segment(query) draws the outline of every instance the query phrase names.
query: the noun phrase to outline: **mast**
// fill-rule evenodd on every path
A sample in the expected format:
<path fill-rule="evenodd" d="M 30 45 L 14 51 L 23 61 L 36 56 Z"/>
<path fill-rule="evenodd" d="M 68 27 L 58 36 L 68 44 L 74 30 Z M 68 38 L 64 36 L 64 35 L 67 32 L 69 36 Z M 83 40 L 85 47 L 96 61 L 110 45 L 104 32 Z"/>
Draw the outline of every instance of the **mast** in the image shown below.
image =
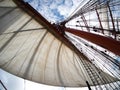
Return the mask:
<path fill-rule="evenodd" d="M 120 75 L 118 69 L 118 64 L 116 64 L 113 57 L 108 56 L 103 52 L 92 46 L 90 46 L 90 44 L 84 40 L 77 37 L 76 38 L 77 34 L 71 35 L 71 36 L 67 34 L 67 31 L 72 31 L 64 26 L 68 22 L 64 22 L 57 24 L 52 24 L 49 22 L 42 16 L 30 5 L 22 0 L 15 0 L 13 1 L 15 2 L 11 1 L 12 3 L 16 2 L 16 6 L 12 6 L 17 8 L 10 12 L 6 13 L 6 15 L 1 18 L 0 17 L 0 22 L 5 22 L 0 25 L 2 31 L 0 35 L 1 40 L 0 47 L 1 45 L 0 54 L 0 67 L 5 70 L 17 76 L 21 77 L 25 79 L 44 84 L 56 86 L 69 87 L 87 87 L 93 86 L 97 89 L 101 89 L 102 90 L 102 85 L 106 88 L 108 89 L 110 87 L 114 89 L 114 88 L 119 86 L 119 83 L 116 82 L 120 80 Z M 105 40 L 100 43 L 95 39 L 90 39 L 95 37 L 97 37 L 97 39 L 102 36 L 97 36 L 93 34 L 91 34 L 91 27 L 88 22 L 87 18 L 85 16 L 84 20 L 86 24 L 85 28 L 89 28 L 88 32 L 87 33 L 83 32 L 85 31 L 81 32 L 83 35 L 88 35 L 88 37 L 86 36 L 80 36 L 87 40 L 91 41 L 102 46 L 102 44 L 105 48 L 109 49 L 106 44 L 105 41 L 109 40 L 108 38 L 102 37 L 102 38 L 107 40 Z M 91 7 L 97 4 L 96 0 L 91 0 L 88 5 L 88 3 L 87 2 L 88 7 L 84 6 L 83 5 L 84 9 L 81 13 L 85 15 L 86 11 L 89 6 L 94 12 L 95 8 Z M 117 69 L 113 70 L 112 65 L 116 65 Z M 80 33 L 75 29 L 71 29 L 73 30 L 80 35 Z M 7 1 L 2 1 L 8 4 L 9 8 L 11 7 Z M 7 10 L 3 6 L 1 10 Z M 110 40 L 110 45 L 112 42 L 114 43 L 114 40 Z M 112 49 L 115 53 L 119 52 Z M 93 55 L 95 51 L 97 55 Z M 99 67 L 98 62 L 100 62 L 100 66 Z M 104 67 L 104 70 L 100 69 Z M 106 63 L 106 61 L 108 62 L 110 63 Z M 99 29 L 100 27 L 96 28 Z M 72 34 L 74 33 L 73 31 Z M 94 57 L 93 59 L 91 58 Z M 115 82 L 116 84 L 113 83 Z"/>
<path fill-rule="evenodd" d="M 120 42 L 113 39 L 109 38 L 99 35 L 94 34 L 87 32 L 74 29 L 66 28 L 65 31 L 69 32 L 80 37 L 92 42 L 100 46 L 109 50 L 110 51 L 111 51 L 116 54 L 120 56 Z"/>

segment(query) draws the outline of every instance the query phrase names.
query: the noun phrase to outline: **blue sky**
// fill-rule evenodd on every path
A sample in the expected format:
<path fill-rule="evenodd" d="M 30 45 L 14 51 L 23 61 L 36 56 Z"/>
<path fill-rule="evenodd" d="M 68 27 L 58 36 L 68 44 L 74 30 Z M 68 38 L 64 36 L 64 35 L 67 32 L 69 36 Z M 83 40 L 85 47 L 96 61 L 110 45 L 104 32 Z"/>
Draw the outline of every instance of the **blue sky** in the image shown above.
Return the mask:
<path fill-rule="evenodd" d="M 63 20 L 67 18 L 73 11 L 78 5 L 80 3 L 77 3 L 83 0 L 24 0 L 27 2 L 31 5 L 39 12 L 44 16 L 45 16 L 46 19 L 51 22 L 58 22 Z M 0 79 L 8 89 L 9 90 L 24 90 L 24 88 L 25 86 L 25 90 L 63 90 L 66 88 L 61 87 L 57 87 L 45 85 L 40 84 L 28 81 L 29 80 L 25 80 L 25 84 L 24 81 L 24 80 L 20 78 L 6 72 L 1 69 L 0 70 Z M 75 88 L 77 89 L 73 88 L 74 89 L 70 88 L 70 89 L 68 88 L 65 89 L 68 90 L 78 90 L 81 88 Z M 83 90 L 87 90 L 85 89 L 87 88 L 83 89 Z"/>
<path fill-rule="evenodd" d="M 47 17 L 45 18 L 51 22 L 58 22 L 63 20 L 67 18 L 76 8 L 80 3 L 81 2 L 85 0 L 24 0 L 30 4 L 44 16 Z M 26 84 L 25 84 L 24 83 L 24 80 L 22 79 L 7 73 L 8 72 L 4 72 L 1 68 L 0 70 L 0 80 L 2 80 L 6 87 L 7 85 L 7 88 L 10 88 L 7 90 L 24 90 L 24 86 L 25 85 L 25 86 L 26 90 L 64 90 L 64 88 L 62 87 L 56 87 L 44 85 L 31 82 L 26 80 Z M 89 90 L 86 88 L 66 88 L 66 90 Z M 117 59 L 120 61 L 120 58 Z"/>
<path fill-rule="evenodd" d="M 79 3 L 83 1 L 84 0 L 24 0 L 27 2 L 32 6 L 40 13 L 44 16 L 45 16 L 46 19 L 51 22 L 59 22 L 64 20 L 75 10 Z"/>

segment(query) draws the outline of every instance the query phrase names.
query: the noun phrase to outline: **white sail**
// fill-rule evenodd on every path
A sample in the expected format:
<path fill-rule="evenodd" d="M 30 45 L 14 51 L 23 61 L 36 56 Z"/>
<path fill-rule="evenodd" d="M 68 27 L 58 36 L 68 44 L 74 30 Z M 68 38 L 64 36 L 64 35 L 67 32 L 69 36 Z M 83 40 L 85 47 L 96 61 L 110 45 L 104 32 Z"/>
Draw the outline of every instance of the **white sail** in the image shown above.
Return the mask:
<path fill-rule="evenodd" d="M 33 17 L 30 16 L 25 12 L 15 5 L 15 3 L 11 0 L 5 0 L 0 2 L 0 12 L 0 63 L 0 67 L 4 70 L 8 71 L 8 72 L 25 79 L 45 84 L 59 86 L 65 86 L 74 87 L 78 86 L 80 87 L 87 86 L 86 81 L 88 81 L 90 85 L 95 85 L 109 83 L 118 80 L 118 79 L 111 76 L 101 71 L 101 75 L 99 75 L 98 71 L 100 70 L 98 69 L 89 62 L 88 63 L 88 59 L 83 56 L 83 54 L 79 55 L 74 52 L 75 51 L 71 49 L 49 32 L 46 28 L 36 21 L 35 21 Z M 100 82 L 95 84 L 91 79 L 91 77 L 89 73 L 86 69 L 86 67 L 90 67 L 100 78 L 98 78 L 102 80 Z M 107 80 L 108 79 L 110 78 L 112 80 L 104 82 L 103 78 Z M 83 65 L 86 64 L 87 66 Z"/>

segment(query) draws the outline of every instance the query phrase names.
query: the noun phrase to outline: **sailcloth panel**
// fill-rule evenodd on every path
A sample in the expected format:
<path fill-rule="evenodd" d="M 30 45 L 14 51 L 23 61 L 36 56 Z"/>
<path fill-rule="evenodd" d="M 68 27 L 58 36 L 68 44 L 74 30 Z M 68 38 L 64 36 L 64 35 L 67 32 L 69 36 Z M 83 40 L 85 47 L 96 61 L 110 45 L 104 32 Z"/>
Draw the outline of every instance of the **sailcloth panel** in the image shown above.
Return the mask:
<path fill-rule="evenodd" d="M 11 0 L 0 0 L 0 7 L 16 7 L 16 4 Z"/>
<path fill-rule="evenodd" d="M 6 10 L 1 14 L 2 18 L 0 18 L 0 68 L 1 68 L 15 75 L 23 78 L 29 80 L 45 84 L 59 86 L 67 86 L 71 87 L 80 86 L 87 86 L 86 81 L 88 81 L 90 85 L 94 85 L 91 80 L 83 64 L 81 63 L 84 62 L 89 63 L 94 69 L 97 72 L 96 68 L 86 60 L 86 58 L 79 56 L 72 50 L 61 41 L 59 40 L 55 37 L 49 32 L 47 30 L 44 26 L 41 25 L 37 22 L 31 17 L 20 9 L 11 1 L 8 4 L 7 0 L 5 0 L 0 2 L 4 4 L 0 4 L 0 11 Z M 112 79 L 112 81 L 117 80 L 115 79 L 109 75 L 103 72 L 104 75 Z M 7 8 L 12 8 L 12 10 L 10 9 L 5 9 L 7 4 Z M 102 82 L 99 84 L 103 84 Z"/>

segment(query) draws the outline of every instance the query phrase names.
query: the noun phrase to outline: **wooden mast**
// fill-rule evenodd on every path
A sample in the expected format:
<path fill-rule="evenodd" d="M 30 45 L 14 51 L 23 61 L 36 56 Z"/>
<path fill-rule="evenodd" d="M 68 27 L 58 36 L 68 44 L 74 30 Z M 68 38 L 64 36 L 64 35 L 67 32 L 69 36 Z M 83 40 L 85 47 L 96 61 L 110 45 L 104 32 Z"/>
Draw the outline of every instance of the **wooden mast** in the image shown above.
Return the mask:
<path fill-rule="evenodd" d="M 89 41 L 102 47 L 109 50 L 110 51 L 120 56 L 120 42 L 115 40 L 116 39 L 109 38 L 104 36 L 98 35 L 91 33 L 87 32 L 74 29 L 66 28 L 65 31 L 66 31 L 73 34 L 85 39 Z"/>

